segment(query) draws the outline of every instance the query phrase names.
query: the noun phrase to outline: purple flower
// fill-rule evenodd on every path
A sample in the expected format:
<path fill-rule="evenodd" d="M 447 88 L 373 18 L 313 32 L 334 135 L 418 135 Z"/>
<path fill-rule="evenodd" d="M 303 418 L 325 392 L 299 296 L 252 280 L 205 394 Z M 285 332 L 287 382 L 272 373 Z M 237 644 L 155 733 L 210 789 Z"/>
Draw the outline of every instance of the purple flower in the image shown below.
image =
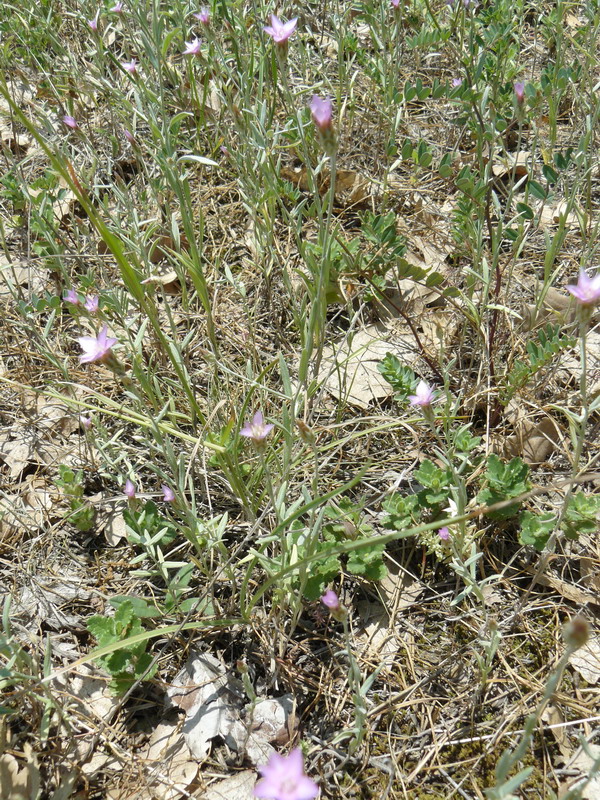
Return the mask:
<path fill-rule="evenodd" d="M 264 441 L 266 437 L 275 426 L 272 424 L 265 424 L 262 413 L 258 410 L 254 415 L 252 422 L 247 422 L 244 427 L 241 428 L 240 435 L 251 439 L 255 445 L 261 445 Z"/>
<path fill-rule="evenodd" d="M 452 81 L 452 85 L 455 89 L 456 88 L 462 85 L 463 81 L 462 78 L 454 78 Z"/>
<path fill-rule="evenodd" d="M 438 530 L 438 534 L 441 540 L 447 541 L 450 537 L 450 532 L 448 527 L 444 526 Z"/>
<path fill-rule="evenodd" d="M 122 63 L 123 68 L 127 71 L 132 75 L 136 75 L 137 71 L 137 63 L 135 59 L 131 59 L 131 61 Z"/>
<path fill-rule="evenodd" d="M 514 87 L 514 91 L 518 104 L 523 104 L 525 97 L 524 93 L 525 85 L 523 82 L 515 82 Z"/>
<path fill-rule="evenodd" d="M 122 0 L 118 0 L 114 6 L 109 9 L 109 11 L 115 13 L 119 14 L 122 13 L 124 6 L 123 2 L 120 1 Z"/>
<path fill-rule="evenodd" d="M 124 137 L 126 138 L 129 143 L 133 145 L 137 143 L 133 134 L 130 130 L 124 128 L 123 133 Z"/>
<path fill-rule="evenodd" d="M 329 589 L 324 594 L 320 599 L 323 604 L 332 611 L 340 608 L 340 601 L 337 595 L 333 590 Z"/>
<path fill-rule="evenodd" d="M 398 10 L 400 5 L 400 0 L 391 0 L 391 4 L 395 10 Z"/>
<path fill-rule="evenodd" d="M 208 8 L 202 7 L 199 12 L 193 14 L 194 18 L 196 18 L 202 25 L 208 26 L 210 21 L 210 13 Z"/>
<path fill-rule="evenodd" d="M 319 794 L 319 787 L 314 781 L 304 774 L 303 759 L 301 748 L 296 748 L 290 752 L 287 757 L 274 752 L 266 765 L 257 767 L 262 777 L 254 788 L 254 796 L 266 800 L 312 800 Z"/>
<path fill-rule="evenodd" d="M 313 95 L 312 99 L 309 105 L 313 122 L 322 134 L 332 128 L 332 112 L 333 110 L 331 98 L 327 97 L 323 99 L 317 95 Z"/>
<path fill-rule="evenodd" d="M 104 360 L 111 355 L 112 347 L 116 344 L 118 340 L 107 336 L 107 325 L 105 325 L 96 337 L 88 336 L 78 337 L 77 341 L 82 348 L 83 352 L 79 357 L 81 364 Z"/>
<path fill-rule="evenodd" d="M 434 392 L 431 387 L 429 387 L 427 383 L 421 380 L 417 386 L 415 395 L 410 395 L 408 398 L 412 406 L 419 406 L 423 408 L 428 408 L 433 402 L 435 397 Z"/>
<path fill-rule="evenodd" d="M 92 32 L 97 32 L 98 28 L 98 22 L 100 11 L 100 9 L 98 9 L 94 18 L 89 20 L 88 21 L 88 25 Z"/>
<path fill-rule="evenodd" d="M 162 484 L 161 489 L 163 493 L 163 500 L 166 502 L 175 502 L 175 494 L 171 488 L 167 484 Z"/>
<path fill-rule="evenodd" d="M 594 306 L 600 303 L 600 273 L 597 273 L 594 277 L 590 278 L 584 269 L 581 269 L 579 275 L 577 284 L 573 285 L 567 285 L 567 289 L 576 299 L 582 306 Z"/>
<path fill-rule="evenodd" d="M 192 42 L 185 42 L 186 48 L 183 52 L 183 55 L 192 55 L 197 56 L 201 54 L 201 49 L 202 47 L 200 39 L 196 37 Z"/>
<path fill-rule="evenodd" d="M 79 421 L 82 426 L 86 431 L 90 429 L 91 428 L 93 423 L 92 418 L 83 414 L 81 414 L 79 418 Z"/>
<path fill-rule="evenodd" d="M 84 306 L 87 311 L 92 314 L 96 313 L 98 311 L 99 303 L 99 299 L 97 295 L 89 295 L 86 299 Z"/>
<path fill-rule="evenodd" d="M 63 123 L 68 127 L 74 130 L 79 127 L 77 122 L 73 116 L 65 114 L 62 118 Z"/>
<path fill-rule="evenodd" d="M 79 305 L 80 301 L 79 297 L 77 293 L 74 289 L 70 289 L 66 291 L 64 301 L 70 303 L 74 305 Z"/>
<path fill-rule="evenodd" d="M 279 45 L 285 45 L 290 37 L 295 31 L 297 23 L 297 18 L 294 18 L 285 23 L 281 22 L 275 14 L 271 14 L 271 25 L 264 27 L 264 31 L 273 38 L 274 42 Z"/>
<path fill-rule="evenodd" d="M 136 494 L 136 488 L 134 483 L 129 479 L 127 479 L 123 491 L 127 498 L 131 500 L 135 498 Z"/>

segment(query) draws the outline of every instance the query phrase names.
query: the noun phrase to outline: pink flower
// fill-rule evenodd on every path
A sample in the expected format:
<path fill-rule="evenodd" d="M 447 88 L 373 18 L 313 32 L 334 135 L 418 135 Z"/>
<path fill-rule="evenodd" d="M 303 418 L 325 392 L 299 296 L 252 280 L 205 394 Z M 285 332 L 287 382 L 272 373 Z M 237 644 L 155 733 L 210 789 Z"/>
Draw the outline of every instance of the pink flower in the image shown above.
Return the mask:
<path fill-rule="evenodd" d="M 422 379 L 417 386 L 416 390 L 416 394 L 408 397 L 408 398 L 412 406 L 419 406 L 423 408 L 428 408 L 434 400 L 435 396 L 434 391 Z"/>
<path fill-rule="evenodd" d="M 130 130 L 126 129 L 124 129 L 123 134 L 129 143 L 133 145 L 137 143 L 133 134 Z"/>
<path fill-rule="evenodd" d="M 74 305 L 79 305 L 80 301 L 79 297 L 77 293 L 74 289 L 68 289 L 63 300 Z"/>
<path fill-rule="evenodd" d="M 287 757 L 274 752 L 266 765 L 257 767 L 262 777 L 254 788 L 254 796 L 266 800 L 312 800 L 319 794 L 319 787 L 314 781 L 304 774 L 303 757 L 300 747 L 290 752 Z"/>
<path fill-rule="evenodd" d="M 77 122 L 73 116 L 69 115 L 64 115 L 62 118 L 63 123 L 68 127 L 74 130 L 78 128 L 79 127 Z"/>
<path fill-rule="evenodd" d="M 325 606 L 331 610 L 336 610 L 340 608 L 340 601 L 337 595 L 333 590 L 329 589 L 324 594 L 320 599 Z"/>
<path fill-rule="evenodd" d="M 175 502 L 175 494 L 171 488 L 167 484 L 162 484 L 161 489 L 163 493 L 163 500 L 166 502 Z"/>
<path fill-rule="evenodd" d="M 272 424 L 265 424 L 262 413 L 258 410 L 254 416 L 252 422 L 247 422 L 244 427 L 241 428 L 240 435 L 252 439 L 255 445 L 259 445 L 263 443 L 266 437 L 275 426 Z"/>
<path fill-rule="evenodd" d="M 131 61 L 122 63 L 123 68 L 127 71 L 133 76 L 137 73 L 137 63 L 135 59 L 131 59 Z"/>
<path fill-rule="evenodd" d="M 515 96 L 517 100 L 518 104 L 523 104 L 525 97 L 524 93 L 525 85 L 523 82 L 516 82 L 514 85 Z"/>
<path fill-rule="evenodd" d="M 438 530 L 438 534 L 441 540 L 447 541 L 450 537 L 450 532 L 448 527 L 444 526 Z"/>
<path fill-rule="evenodd" d="M 123 491 L 127 498 L 131 500 L 135 498 L 136 494 L 136 488 L 134 483 L 129 479 L 127 479 Z"/>
<path fill-rule="evenodd" d="M 393 8 L 397 10 L 399 8 L 400 4 L 400 0 L 391 0 L 391 4 L 393 7 Z"/>
<path fill-rule="evenodd" d="M 202 24 L 206 26 L 210 23 L 210 13 L 208 8 L 202 7 L 198 13 L 194 13 L 193 16 Z"/>
<path fill-rule="evenodd" d="M 576 285 L 567 285 L 567 289 L 576 299 L 581 305 L 588 306 L 596 306 L 600 301 L 600 273 L 597 273 L 594 277 L 590 278 L 584 269 L 580 269 L 578 281 Z"/>
<path fill-rule="evenodd" d="M 111 355 L 112 347 L 116 344 L 118 340 L 107 336 L 107 325 L 104 326 L 97 337 L 87 336 L 77 338 L 79 344 L 84 352 L 79 357 L 81 364 L 104 360 Z"/>
<path fill-rule="evenodd" d="M 118 0 L 118 1 L 114 6 L 109 9 L 110 12 L 117 13 L 119 14 L 122 13 L 124 6 L 123 2 L 120 1 L 122 0 Z"/>
<path fill-rule="evenodd" d="M 333 110 L 331 98 L 327 97 L 323 99 L 314 94 L 309 105 L 313 122 L 322 134 L 332 128 L 332 114 Z"/>
<path fill-rule="evenodd" d="M 98 311 L 99 303 L 99 299 L 97 295 L 89 295 L 86 299 L 84 306 L 87 311 L 92 314 L 96 313 Z"/>
<path fill-rule="evenodd" d="M 89 430 L 92 426 L 93 422 L 91 418 L 91 417 L 82 414 L 79 418 L 79 421 L 82 426 L 85 430 Z"/>
<path fill-rule="evenodd" d="M 186 48 L 183 52 L 183 55 L 192 55 L 197 56 L 201 54 L 201 47 L 202 47 L 200 39 L 196 37 L 192 42 L 185 42 Z"/>
<path fill-rule="evenodd" d="M 297 18 L 292 19 L 286 23 L 282 23 L 276 15 L 272 13 L 271 18 L 271 25 L 264 27 L 264 31 L 273 38 L 274 42 L 279 45 L 285 45 L 290 37 L 295 31 L 297 23 Z"/>
<path fill-rule="evenodd" d="M 92 32 L 97 32 L 98 28 L 98 22 L 100 11 L 100 9 L 98 9 L 94 18 L 89 20 L 88 21 L 88 25 Z"/>
<path fill-rule="evenodd" d="M 452 86 L 455 88 L 456 88 L 462 85 L 463 81 L 462 78 L 453 78 L 452 82 Z"/>

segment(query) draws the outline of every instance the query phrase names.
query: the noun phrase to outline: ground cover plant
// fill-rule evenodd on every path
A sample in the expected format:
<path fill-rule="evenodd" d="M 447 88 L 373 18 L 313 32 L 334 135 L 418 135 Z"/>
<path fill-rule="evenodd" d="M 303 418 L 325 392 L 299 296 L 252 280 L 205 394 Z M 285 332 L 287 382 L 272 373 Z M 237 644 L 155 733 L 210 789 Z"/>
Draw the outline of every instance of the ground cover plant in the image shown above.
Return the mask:
<path fill-rule="evenodd" d="M 551 3 L 393 0 L 273 5 L 220 0 L 207 7 L 157 0 L 26 0 L 0 9 L 0 305 L 0 590 L 0 797 L 12 800 L 231 798 L 590 798 L 598 796 L 600 643 L 598 636 L 600 331 L 598 100 L 600 7 L 595 2 Z"/>

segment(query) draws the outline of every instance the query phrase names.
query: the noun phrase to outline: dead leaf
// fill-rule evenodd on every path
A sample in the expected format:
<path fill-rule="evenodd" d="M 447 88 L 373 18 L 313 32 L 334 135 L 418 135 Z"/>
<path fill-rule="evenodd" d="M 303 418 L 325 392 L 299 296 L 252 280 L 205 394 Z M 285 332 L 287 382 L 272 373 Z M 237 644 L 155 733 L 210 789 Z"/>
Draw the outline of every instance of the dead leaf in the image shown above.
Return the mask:
<path fill-rule="evenodd" d="M 22 767 L 15 757 L 10 754 L 6 753 L 0 756 L 0 797 L 4 800 L 28 800 L 31 796 L 31 792 L 29 776 L 29 772 L 26 766 Z"/>
<path fill-rule="evenodd" d="M 572 780 L 560 788 L 559 797 L 563 796 L 570 790 L 579 784 L 590 774 L 594 761 L 600 757 L 600 746 L 592 744 L 587 744 L 589 756 L 581 747 L 577 752 L 574 758 L 565 765 L 565 771 L 580 773 L 579 776 Z M 594 776 L 582 790 L 581 797 L 584 800 L 600 800 L 600 776 Z"/>
<path fill-rule="evenodd" d="M 531 160 L 531 151 L 521 151 L 515 154 L 511 153 L 504 157 L 496 160 L 492 167 L 492 172 L 495 177 L 512 176 L 514 171 L 515 176 L 518 178 L 528 174 Z"/>
<path fill-rule="evenodd" d="M 558 745 L 563 761 L 568 760 L 572 754 L 572 749 L 569 742 L 569 738 L 565 726 L 561 724 L 565 722 L 564 717 L 559 707 L 550 703 L 543 711 L 541 717 L 542 721 L 548 726 L 545 730 L 549 730 Z"/>
<path fill-rule="evenodd" d="M 185 666 L 177 676 L 167 694 L 167 701 L 170 706 L 178 707 L 187 713 L 183 728 L 185 741 L 193 755 L 199 759 L 203 759 L 209 751 L 211 740 L 218 736 L 222 738 L 232 749 L 236 750 L 236 741 L 230 736 L 232 727 L 238 719 L 243 697 L 243 688 L 239 680 L 233 677 L 224 663 L 208 653 L 196 654 L 192 655 Z"/>
<path fill-rule="evenodd" d="M 336 203 L 343 207 L 360 207 L 370 198 L 369 181 L 359 173 L 353 170 L 339 170 L 336 172 L 335 199 Z M 280 170 L 280 176 L 289 181 L 302 191 L 310 191 L 310 181 L 307 169 L 303 166 L 293 168 L 282 166 Z M 321 196 L 329 192 L 330 180 L 330 174 L 325 170 L 317 176 L 318 191 Z"/>
<path fill-rule="evenodd" d="M 508 457 L 519 456 L 528 464 L 540 464 L 547 460 L 551 452 L 559 446 L 562 436 L 558 423 L 549 415 L 540 420 L 534 419 L 526 415 L 522 404 L 513 398 L 505 411 L 506 418 L 512 425 L 515 434 L 508 437 L 502 436 L 502 447 Z"/>
<path fill-rule="evenodd" d="M 392 337 L 387 329 L 377 325 L 371 325 L 356 334 L 349 345 L 346 336 L 331 346 L 324 347 L 319 377 L 328 391 L 334 396 L 360 408 L 367 409 L 371 402 L 389 397 L 393 394 L 393 389 L 383 378 L 378 369 L 378 365 L 388 352 L 392 352 L 404 363 L 414 368 L 419 363 L 419 355 L 414 344 L 412 337 L 397 335 Z"/>
<path fill-rule="evenodd" d="M 588 398 L 593 399 L 600 391 L 600 332 L 592 331 L 587 334 L 586 344 L 587 356 L 587 364 Z M 559 372 L 566 371 L 578 385 L 579 384 L 581 372 L 581 363 L 578 355 L 571 353 L 566 353 L 561 359 Z"/>
<path fill-rule="evenodd" d="M 0 302 L 10 302 L 14 296 L 24 296 L 28 301 L 34 295 L 39 296 L 43 294 L 49 281 L 50 271 L 41 267 L 23 266 L 19 263 L 6 261 L 5 257 L 0 257 Z"/>
<path fill-rule="evenodd" d="M 362 657 L 373 660 L 389 669 L 393 667 L 399 644 L 396 632 L 390 625 L 390 617 L 385 607 L 381 603 L 364 600 L 359 602 L 356 608 L 359 620 L 355 633 L 355 639 L 360 649 Z"/>
<path fill-rule="evenodd" d="M 572 654 L 569 660 L 571 665 L 581 676 L 588 684 L 597 684 L 600 680 L 600 640 L 597 636 L 589 639 L 587 643 Z"/>
<path fill-rule="evenodd" d="M 536 575 L 536 580 L 539 584 L 550 587 L 559 593 L 566 599 L 582 605 L 598 605 L 598 599 L 596 595 L 581 589 L 577 586 L 548 573 Z M 533 567 L 529 567 L 525 570 L 531 575 L 535 575 L 536 571 Z"/>
<path fill-rule="evenodd" d="M 277 698 L 261 698 L 254 704 L 246 705 L 244 720 L 236 722 L 231 730 L 231 736 L 236 742 L 236 752 L 245 752 L 246 757 L 254 764 L 258 765 L 266 763 L 274 750 L 271 744 L 285 745 L 292 737 L 297 721 L 294 714 L 295 704 L 292 695 L 288 694 Z"/>
<path fill-rule="evenodd" d="M 148 744 L 148 748 L 143 757 L 149 762 L 149 780 L 156 800 L 177 800 L 186 794 L 189 787 L 195 780 L 198 773 L 199 765 L 192 757 L 184 737 L 180 724 L 176 723 L 160 722 L 153 732 Z"/>
<path fill-rule="evenodd" d="M 253 792 L 257 779 L 257 775 L 255 771 L 246 770 L 211 785 L 208 789 L 194 795 L 197 800 L 253 800 L 254 796 Z"/>

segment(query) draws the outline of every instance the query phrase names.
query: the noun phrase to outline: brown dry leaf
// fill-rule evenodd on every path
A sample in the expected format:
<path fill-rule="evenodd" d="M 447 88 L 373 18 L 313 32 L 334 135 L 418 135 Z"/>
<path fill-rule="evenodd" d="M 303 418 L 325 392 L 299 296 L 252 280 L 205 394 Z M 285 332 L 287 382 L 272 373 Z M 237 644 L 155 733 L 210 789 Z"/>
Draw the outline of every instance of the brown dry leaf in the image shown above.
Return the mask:
<path fill-rule="evenodd" d="M 28 300 L 34 295 L 42 295 L 48 284 L 50 274 L 49 270 L 34 266 L 25 267 L 13 262 L 8 262 L 4 256 L 0 256 L 0 302 L 11 301 L 14 294 L 22 295 Z"/>
<path fill-rule="evenodd" d="M 295 703 L 292 695 L 288 694 L 277 698 L 261 698 L 254 704 L 246 705 L 246 713 L 244 721 L 238 721 L 233 725 L 230 733 L 232 738 L 236 743 L 237 752 L 244 752 L 248 760 L 253 764 L 258 765 L 266 763 L 274 751 L 272 744 L 283 745 L 290 741 L 297 725 L 297 720 L 295 714 Z"/>
<path fill-rule="evenodd" d="M 510 457 L 519 456 L 528 464 L 539 464 L 545 462 L 553 450 L 559 446 L 562 436 L 558 423 L 549 415 L 539 421 L 528 418 L 521 404 L 513 397 L 505 412 L 506 419 L 512 424 L 515 433 L 511 436 L 502 438 L 504 452 Z"/>
<path fill-rule="evenodd" d="M 594 761 L 600 757 L 600 746 L 592 744 L 588 744 L 589 756 L 581 747 L 577 752 L 574 758 L 566 764 L 565 772 L 569 774 L 575 773 L 579 773 L 578 776 L 559 788 L 558 798 L 563 797 L 568 791 L 572 789 L 590 774 Z M 581 796 L 582 800 L 600 800 L 600 776 L 596 776 L 589 781 L 586 786 L 582 789 Z"/>
<path fill-rule="evenodd" d="M 233 677 L 224 663 L 209 653 L 200 654 L 194 653 L 176 677 L 167 693 L 167 703 L 172 707 L 178 707 L 186 713 L 183 732 L 186 743 L 193 755 L 199 759 L 203 759 L 209 751 L 211 740 L 218 736 L 223 739 L 231 749 L 237 749 L 237 742 L 231 735 L 231 731 L 238 718 L 243 696 L 243 688 L 239 680 Z"/>
<path fill-rule="evenodd" d="M 500 177 L 513 174 L 513 170 L 516 177 L 520 178 L 528 173 L 531 160 L 531 151 L 521 151 L 515 154 L 510 154 L 503 158 L 499 158 L 492 167 L 492 172 L 495 177 Z"/>
<path fill-rule="evenodd" d="M 187 791 L 196 778 L 199 768 L 198 762 L 193 758 L 187 745 L 180 725 L 176 723 L 161 722 L 157 725 L 148 743 L 148 749 L 143 756 L 148 762 L 148 771 L 152 789 L 152 796 L 157 800 L 176 800 L 187 795 Z"/>
<path fill-rule="evenodd" d="M 395 611 L 410 608 L 424 591 L 425 587 L 422 582 L 413 577 L 409 572 L 394 561 L 387 559 L 387 574 L 378 584 L 378 588 L 386 607 Z"/>
<path fill-rule="evenodd" d="M 583 605 L 591 604 L 596 605 L 599 603 L 596 595 L 590 592 L 586 592 L 575 585 L 561 579 L 553 575 L 547 573 L 536 576 L 536 580 L 539 584 L 550 587 L 556 591 L 567 600 Z M 532 567 L 528 567 L 527 572 L 533 576 L 536 570 Z"/>
<path fill-rule="evenodd" d="M 593 685 L 600 681 L 600 640 L 597 636 L 589 639 L 585 645 L 574 652 L 570 657 L 569 662 L 573 668 L 577 671 L 586 682 Z"/>
<path fill-rule="evenodd" d="M 337 204 L 343 207 L 360 207 L 370 198 L 369 181 L 354 170 L 338 170 L 336 173 L 335 200 Z M 310 184 L 307 169 L 303 166 L 293 168 L 282 166 L 280 170 L 280 176 L 289 181 L 302 191 L 310 191 Z M 330 185 L 330 175 L 325 169 L 317 178 L 320 196 L 326 194 Z"/>
<path fill-rule="evenodd" d="M 100 510 L 96 515 L 95 521 L 97 530 L 103 532 L 106 541 L 112 548 L 117 546 L 127 537 L 127 526 L 123 514 L 123 510 L 109 506 L 104 506 L 102 500 L 110 496 L 101 494 L 97 498 Z"/>
<path fill-rule="evenodd" d="M 140 282 L 144 285 L 163 286 L 167 291 L 171 290 L 171 294 L 175 291 L 180 292 L 181 288 L 178 275 L 176 271 L 168 267 L 163 271 L 152 274 Z"/>
<path fill-rule="evenodd" d="M 119 703 L 119 699 L 112 695 L 108 688 L 108 679 L 104 673 L 92 666 L 86 664 L 78 666 L 77 673 L 67 673 L 57 676 L 51 683 L 53 690 L 60 694 L 65 703 L 69 703 L 72 708 L 72 713 L 95 724 L 99 721 L 106 721 L 110 719 Z"/>
<path fill-rule="evenodd" d="M 32 144 L 32 138 L 27 134 L 17 133 L 11 124 L 0 123 L 0 138 L 2 147 L 8 149 L 17 157 L 25 155 Z"/>
<path fill-rule="evenodd" d="M 559 707 L 550 703 L 544 710 L 541 716 L 542 721 L 548 726 L 545 730 L 549 730 L 558 745 L 563 761 L 568 760 L 571 756 L 573 751 L 570 745 L 566 728 L 562 725 L 565 721 L 564 717 Z"/>
<path fill-rule="evenodd" d="M 586 342 L 587 348 L 587 367 L 588 395 L 592 400 L 600 391 L 600 333 L 595 331 L 588 333 Z M 560 363 L 561 368 L 558 372 L 565 371 L 579 385 L 581 373 L 581 363 L 579 357 L 574 353 L 567 353 L 563 357 Z"/>
<path fill-rule="evenodd" d="M 399 645 L 398 637 L 394 627 L 390 627 L 390 617 L 387 610 L 381 603 L 365 600 L 358 603 L 356 608 L 359 622 L 354 632 L 354 637 L 363 658 L 372 659 L 389 669 L 393 667 L 394 661 Z"/>
<path fill-rule="evenodd" d="M 567 13 L 564 18 L 565 21 L 568 27 L 573 28 L 579 28 L 585 25 L 584 21 L 579 19 L 578 17 L 571 13 Z"/>
<path fill-rule="evenodd" d="M 319 379 L 332 395 L 362 409 L 367 409 L 371 402 L 391 396 L 394 390 L 383 378 L 378 369 L 378 364 L 388 352 L 392 352 L 404 363 L 414 368 L 419 363 L 419 357 L 411 335 L 398 335 L 391 337 L 388 330 L 379 325 L 371 325 L 356 334 L 349 345 L 346 336 L 333 345 L 324 347 Z M 388 337 L 387 342 L 383 337 Z"/>
<path fill-rule="evenodd" d="M 253 800 L 254 796 L 253 792 L 257 779 L 257 775 L 255 771 L 245 770 L 212 785 L 207 789 L 197 793 L 192 796 L 198 800 Z"/>
<path fill-rule="evenodd" d="M 42 395 L 37 395 L 37 412 L 38 416 L 36 422 L 37 426 L 42 429 L 55 431 L 67 435 L 79 430 L 80 425 L 78 416 L 65 402 L 58 398 L 47 398 Z M 80 396 L 83 392 L 76 392 L 76 396 Z"/>
<path fill-rule="evenodd" d="M 535 305 L 527 304 L 521 308 L 521 328 L 526 331 L 531 331 L 548 322 L 567 324 L 572 323 L 576 318 L 577 311 L 575 302 L 570 294 L 551 287 L 546 294 L 541 308 L 536 311 Z"/>
<path fill-rule="evenodd" d="M 565 217 L 565 226 L 568 228 L 578 226 L 578 216 L 573 212 L 568 212 L 568 207 L 566 202 L 562 201 L 554 206 L 550 206 L 542 201 L 531 204 L 536 214 L 536 218 L 539 218 L 539 227 L 543 229 L 549 226 L 559 225 L 561 217 Z"/>
<path fill-rule="evenodd" d="M 4 800 L 28 800 L 31 796 L 30 778 L 27 766 L 21 768 L 18 760 L 12 755 L 5 753 L 0 758 L 0 797 Z"/>

